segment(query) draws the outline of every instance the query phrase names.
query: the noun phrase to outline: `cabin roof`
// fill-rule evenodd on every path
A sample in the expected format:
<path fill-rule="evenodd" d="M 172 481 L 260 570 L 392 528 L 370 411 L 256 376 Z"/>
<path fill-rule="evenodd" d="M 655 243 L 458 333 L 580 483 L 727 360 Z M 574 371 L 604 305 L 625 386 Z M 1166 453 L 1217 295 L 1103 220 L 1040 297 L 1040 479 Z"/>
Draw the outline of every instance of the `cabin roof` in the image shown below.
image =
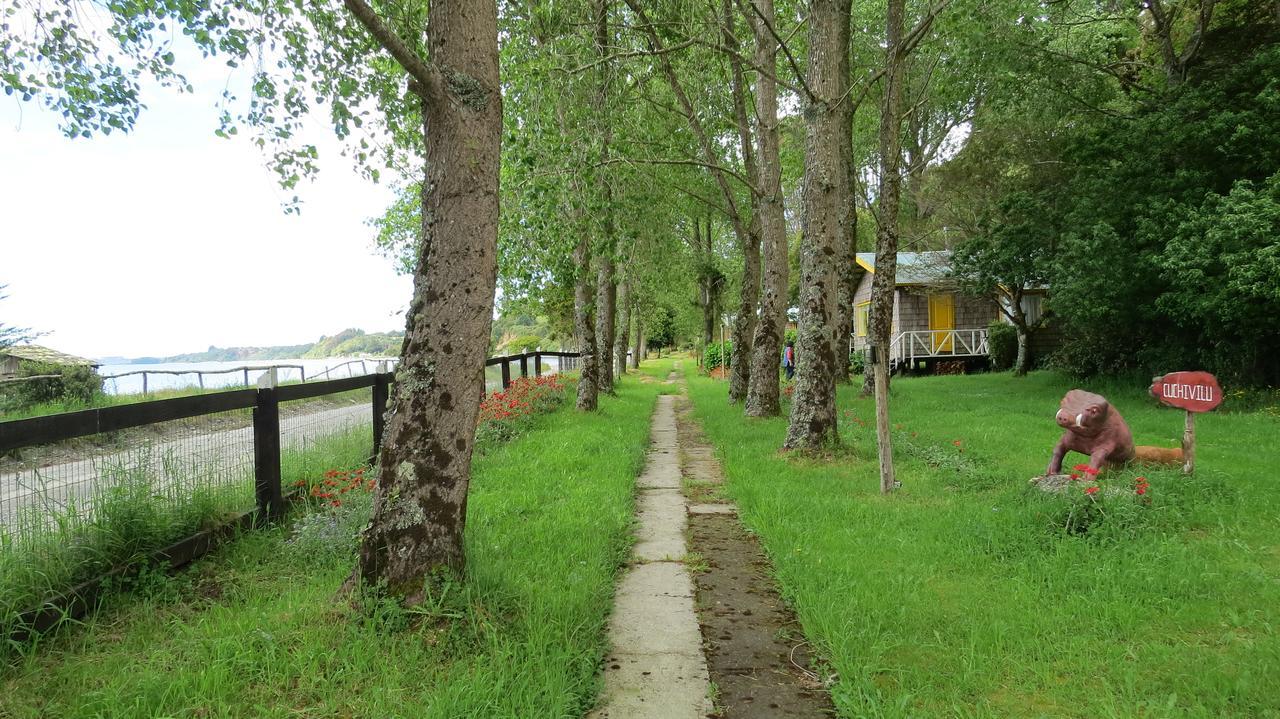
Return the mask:
<path fill-rule="evenodd" d="M 924 252 L 900 252 L 897 256 L 896 283 L 900 285 L 921 284 L 930 284 L 942 281 L 949 276 L 951 269 L 951 253 L 947 251 L 928 251 Z M 875 273 L 875 253 L 856 253 L 856 263 L 870 273 Z"/>
<path fill-rule="evenodd" d="M 76 365 L 96 367 L 100 364 L 92 360 L 64 353 L 38 345 L 26 344 L 0 348 L 0 357 L 8 356 L 23 360 L 62 365 Z"/>

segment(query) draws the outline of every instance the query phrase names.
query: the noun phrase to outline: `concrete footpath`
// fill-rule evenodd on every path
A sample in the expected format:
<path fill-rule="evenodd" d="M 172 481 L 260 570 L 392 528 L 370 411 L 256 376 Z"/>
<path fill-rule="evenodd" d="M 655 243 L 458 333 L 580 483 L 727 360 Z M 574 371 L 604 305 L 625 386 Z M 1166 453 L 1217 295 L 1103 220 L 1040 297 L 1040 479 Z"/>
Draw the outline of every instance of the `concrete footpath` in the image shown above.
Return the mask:
<path fill-rule="evenodd" d="M 638 479 L 636 542 L 631 565 L 617 588 L 609 632 L 612 649 L 606 659 L 603 675 L 604 687 L 598 707 L 588 715 L 589 719 L 702 719 L 714 710 L 709 695 L 709 677 L 698 619 L 695 611 L 693 583 L 685 565 L 687 513 L 686 501 L 681 488 L 674 395 L 659 395 L 651 431 L 651 442 L 646 469 Z"/>

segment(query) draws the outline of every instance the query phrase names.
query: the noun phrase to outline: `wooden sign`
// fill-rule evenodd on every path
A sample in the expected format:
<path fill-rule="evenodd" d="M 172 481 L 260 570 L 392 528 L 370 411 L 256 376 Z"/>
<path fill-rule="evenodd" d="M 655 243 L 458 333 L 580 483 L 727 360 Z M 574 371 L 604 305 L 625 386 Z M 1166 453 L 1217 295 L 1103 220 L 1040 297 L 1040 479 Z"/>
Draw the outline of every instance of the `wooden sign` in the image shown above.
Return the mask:
<path fill-rule="evenodd" d="M 1152 394 L 1164 404 L 1194 412 L 1206 412 L 1212 410 L 1222 403 L 1222 392 L 1215 377 L 1209 373 L 1200 371 L 1188 372 L 1184 371 L 1171 373 L 1154 378 L 1150 390 Z"/>
<path fill-rule="evenodd" d="M 1182 439 L 1183 461 L 1183 472 L 1190 475 L 1194 470 L 1195 444 L 1194 413 L 1211 411 L 1222 403 L 1222 391 L 1215 377 L 1207 372 L 1197 371 L 1181 371 L 1154 378 L 1150 389 L 1150 393 L 1166 405 L 1186 410 L 1184 430 Z"/>

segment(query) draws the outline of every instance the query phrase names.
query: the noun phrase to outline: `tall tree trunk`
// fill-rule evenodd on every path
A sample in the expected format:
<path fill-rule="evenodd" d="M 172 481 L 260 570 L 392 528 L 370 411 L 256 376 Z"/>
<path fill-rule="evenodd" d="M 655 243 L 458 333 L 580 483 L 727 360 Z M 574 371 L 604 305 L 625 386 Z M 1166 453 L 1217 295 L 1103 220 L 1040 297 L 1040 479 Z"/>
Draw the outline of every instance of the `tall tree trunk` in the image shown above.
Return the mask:
<path fill-rule="evenodd" d="M 743 260 L 738 308 L 732 330 L 732 347 L 730 357 L 724 357 L 729 363 L 729 403 L 737 403 L 745 400 L 749 389 L 752 347 L 760 295 L 760 237 L 759 196 L 753 189 L 750 199 L 751 216 L 745 237 L 738 237 Z M 745 173 L 755 187 L 759 188 L 759 175 L 747 109 L 747 87 L 742 65 L 734 20 L 735 11 L 730 0 L 722 0 L 722 36 L 724 45 L 729 51 L 728 57 L 731 73 L 733 112 Z"/>
<path fill-rule="evenodd" d="M 789 286 L 789 259 L 782 189 L 776 83 L 772 74 L 757 73 L 755 89 L 756 136 L 759 147 L 759 213 L 764 277 L 760 315 L 753 340 L 752 366 L 745 410 L 745 415 L 757 417 L 774 416 L 780 414 L 779 367 L 784 333 Z M 754 62 L 756 66 L 771 70 L 776 67 L 777 43 L 770 29 L 775 17 L 773 0 L 753 0 L 755 7 L 753 29 L 756 44 Z"/>
<path fill-rule="evenodd" d="M 476 368 L 484 365 L 490 333 L 495 290 L 502 107 L 499 80 L 496 2 L 438 0 L 433 4 L 427 35 L 431 66 L 419 69 L 410 88 L 422 97 L 427 172 L 423 183 L 422 239 L 391 413 L 379 454 L 379 470 L 371 520 L 362 535 L 356 572 L 366 586 L 380 586 L 411 605 L 420 601 L 427 580 L 441 570 L 461 576 L 465 569 L 463 536 L 475 430 L 483 381 Z M 366 4 L 348 1 L 348 6 L 385 46 L 398 41 L 378 20 Z"/>
<path fill-rule="evenodd" d="M 613 258 L 602 254 L 598 259 L 598 267 L 596 309 L 596 335 L 598 363 L 598 391 L 613 394 L 613 352 L 615 336 L 617 289 L 615 282 L 615 268 Z"/>
<path fill-rule="evenodd" d="M 630 281 L 624 270 L 622 280 L 618 286 L 618 298 L 619 316 L 617 341 L 615 345 L 616 375 L 620 377 L 626 374 L 632 312 L 632 301 L 630 289 Z"/>
<path fill-rule="evenodd" d="M 702 314 L 702 352 L 715 341 L 715 333 L 719 305 L 720 275 L 715 266 L 713 249 L 712 226 L 709 217 L 704 235 L 700 220 L 695 216 L 693 220 L 694 233 L 693 241 L 701 266 L 699 279 L 700 297 L 699 303 Z M 701 353 L 697 361 L 702 362 Z"/>
<path fill-rule="evenodd" d="M 1017 334 L 1017 352 L 1013 375 L 1019 377 L 1025 376 L 1028 372 L 1030 359 L 1029 348 L 1029 334 L 1026 326 L 1020 326 L 1016 328 Z"/>
<path fill-rule="evenodd" d="M 837 326 L 837 349 L 838 353 L 837 378 L 840 383 L 848 384 L 852 382 L 850 357 L 851 343 L 854 331 L 855 311 L 855 297 L 859 280 L 856 261 L 857 242 L 856 183 L 856 170 L 854 161 L 852 134 L 855 107 L 851 100 L 840 104 L 841 128 L 840 149 L 844 156 L 843 162 L 847 173 L 848 200 L 841 226 L 843 233 L 838 271 L 840 280 L 839 319 Z"/>
<path fill-rule="evenodd" d="M 838 263 L 846 237 L 841 224 L 847 216 L 850 190 L 841 136 L 848 131 L 840 126 L 845 116 L 838 104 L 848 101 L 849 82 L 850 0 L 811 0 L 809 18 L 809 58 L 806 76 L 811 95 L 804 110 L 806 129 L 801 258 L 800 313 L 796 352 L 797 380 L 784 449 L 816 448 L 838 443 L 835 386 L 837 356 L 836 343 L 840 289 Z"/>
<path fill-rule="evenodd" d="M 884 95 L 879 136 L 881 168 L 876 259 L 872 290 L 871 322 L 878 349 L 876 354 L 875 383 L 877 438 L 882 493 L 890 493 L 896 486 L 892 456 L 889 411 L 889 354 L 894 297 L 896 286 L 896 257 L 898 249 L 899 204 L 901 180 L 901 139 L 903 66 L 905 57 L 903 46 L 905 0 L 888 0 L 886 19 L 887 38 Z"/>
<path fill-rule="evenodd" d="M 1017 336 L 1017 353 L 1013 369 L 1013 375 L 1019 377 L 1024 376 L 1028 373 L 1030 359 L 1029 352 L 1029 343 L 1030 329 L 1025 310 L 1022 305 L 1024 292 L 1021 288 L 1015 288 L 1011 294 L 1009 315 L 1015 328 Z"/>
<path fill-rule="evenodd" d="M 598 387 L 600 392 L 613 394 L 613 349 L 615 337 L 616 305 L 615 263 L 613 257 L 616 242 L 613 209 L 613 194 L 606 167 L 602 167 L 604 174 L 601 188 L 603 193 L 603 241 L 597 255 L 598 267 L 596 313 L 597 327 L 596 335 L 598 364 Z M 602 162 L 608 163 L 612 138 L 612 128 L 608 117 L 610 65 L 607 59 L 609 51 L 608 0 L 597 0 L 595 4 L 596 21 L 595 30 L 595 47 L 600 58 L 596 113 L 600 124 Z"/>
<path fill-rule="evenodd" d="M 644 327 L 638 301 L 634 307 L 635 327 L 634 344 L 632 354 L 631 365 L 632 369 L 639 369 L 639 364 L 643 356 L 643 352 L 645 347 L 644 336 Z"/>
<path fill-rule="evenodd" d="M 594 411 L 598 404 L 598 372 L 596 347 L 594 311 L 594 284 L 591 278 L 591 262 L 590 239 L 584 235 L 575 249 L 573 258 L 577 273 L 575 280 L 575 334 L 579 341 L 580 361 L 580 373 L 575 408 L 582 411 Z"/>

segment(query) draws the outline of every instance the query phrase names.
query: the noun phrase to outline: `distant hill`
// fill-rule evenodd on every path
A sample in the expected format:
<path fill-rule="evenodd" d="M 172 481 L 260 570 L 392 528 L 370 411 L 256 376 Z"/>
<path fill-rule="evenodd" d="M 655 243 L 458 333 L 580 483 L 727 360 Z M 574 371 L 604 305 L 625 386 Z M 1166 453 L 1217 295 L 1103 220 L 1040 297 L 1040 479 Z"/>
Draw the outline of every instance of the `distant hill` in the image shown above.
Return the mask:
<path fill-rule="evenodd" d="M 332 336 L 323 336 L 315 343 L 295 345 L 260 347 L 238 347 L 220 348 L 212 345 L 204 352 L 182 354 L 163 358 L 149 357 L 131 359 L 130 364 L 141 364 L 167 362 L 191 362 L 226 361 L 375 356 L 382 357 L 399 355 L 404 336 L 403 332 L 367 333 L 362 330 L 351 328 Z"/>

